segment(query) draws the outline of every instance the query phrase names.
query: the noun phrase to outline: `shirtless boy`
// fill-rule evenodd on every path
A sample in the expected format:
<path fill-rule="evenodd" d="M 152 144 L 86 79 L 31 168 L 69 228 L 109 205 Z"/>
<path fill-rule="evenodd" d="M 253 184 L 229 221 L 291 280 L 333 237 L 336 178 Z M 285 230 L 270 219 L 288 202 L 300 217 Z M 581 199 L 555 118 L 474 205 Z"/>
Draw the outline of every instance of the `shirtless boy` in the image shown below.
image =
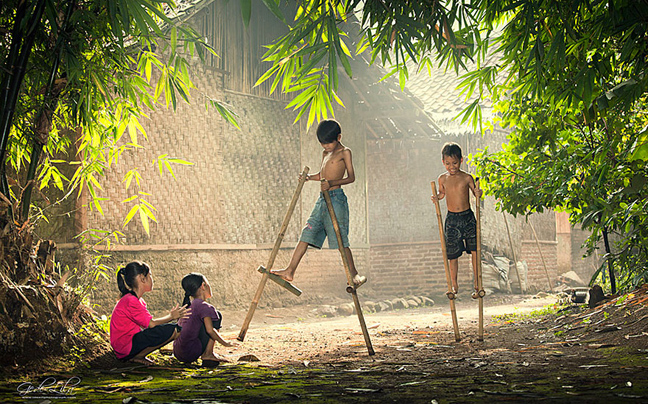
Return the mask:
<path fill-rule="evenodd" d="M 355 288 L 366 282 L 366 277 L 358 275 L 349 246 L 348 236 L 349 228 L 349 212 L 347 200 L 341 186 L 353 183 L 355 179 L 351 150 L 340 142 L 341 136 L 341 128 L 336 120 L 324 120 L 318 125 L 317 132 L 318 139 L 323 148 L 320 172 L 306 176 L 306 181 L 320 181 L 321 191 L 329 191 L 330 197 L 339 226 L 344 249 L 349 262 L 349 267 Z M 288 281 L 292 281 L 297 267 L 310 245 L 320 250 L 327 236 L 330 248 L 338 248 L 338 242 L 323 194 L 322 192 L 303 230 L 299 241 L 294 251 L 290 262 L 287 268 L 270 272 Z"/>
<path fill-rule="evenodd" d="M 465 251 L 472 254 L 473 279 L 475 292 L 471 296 L 476 299 L 480 291 L 478 290 L 476 240 L 476 219 L 470 207 L 469 196 L 470 189 L 477 199 L 481 198 L 482 192 L 475 184 L 473 177 L 461 169 L 461 164 L 463 160 L 461 148 L 457 143 L 446 143 L 442 149 L 442 162 L 447 171 L 438 177 L 439 190 L 438 195 L 431 195 L 432 200 L 445 198 L 448 212 L 445 225 L 446 248 L 454 295 L 458 292 L 458 284 L 457 280 L 458 270 L 458 259 Z"/>

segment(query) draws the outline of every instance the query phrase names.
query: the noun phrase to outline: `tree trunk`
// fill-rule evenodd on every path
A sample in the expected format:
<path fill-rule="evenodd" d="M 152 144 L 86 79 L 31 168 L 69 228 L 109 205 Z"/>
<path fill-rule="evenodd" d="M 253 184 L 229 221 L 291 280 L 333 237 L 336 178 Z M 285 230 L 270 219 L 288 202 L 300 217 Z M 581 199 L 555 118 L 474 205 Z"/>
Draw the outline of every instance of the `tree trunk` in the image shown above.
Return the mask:
<path fill-rule="evenodd" d="M 608 236 L 608 228 L 604 226 L 603 232 L 603 236 L 606 254 L 611 286 L 611 293 L 614 294 L 616 293 L 616 281 L 613 266 L 613 260 L 611 256 L 611 251 Z"/>
<path fill-rule="evenodd" d="M 6 157 L 6 149 L 11 129 L 13 116 L 21 85 L 25 75 L 28 61 L 34 42 L 37 30 L 40 24 L 45 5 L 45 0 L 39 0 L 33 9 L 34 11 L 26 25 L 26 32 L 22 31 L 24 17 L 31 3 L 27 1 L 22 1 L 17 9 L 12 36 L 12 44 L 5 68 L 6 75 L 2 82 L 1 94 L 0 99 L 3 103 L 0 119 L 0 173 L 3 178 L 6 174 L 4 166 Z M 4 179 L 0 179 L 0 191 L 9 198 L 9 190 Z"/>
<path fill-rule="evenodd" d="M 54 87 L 55 82 L 57 75 L 61 57 L 61 48 L 69 20 L 75 5 L 76 1 L 72 0 L 69 4 L 63 21 L 58 31 L 59 33 L 53 52 L 55 56 L 52 65 L 41 108 L 37 114 L 34 124 L 33 146 L 26 181 L 26 186 L 21 199 L 22 209 L 22 219 L 27 220 L 29 216 L 29 211 L 36 170 L 40 160 L 40 156 L 44 145 L 47 144 L 52 125 L 52 116 L 60 94 L 62 90 L 61 86 Z"/>

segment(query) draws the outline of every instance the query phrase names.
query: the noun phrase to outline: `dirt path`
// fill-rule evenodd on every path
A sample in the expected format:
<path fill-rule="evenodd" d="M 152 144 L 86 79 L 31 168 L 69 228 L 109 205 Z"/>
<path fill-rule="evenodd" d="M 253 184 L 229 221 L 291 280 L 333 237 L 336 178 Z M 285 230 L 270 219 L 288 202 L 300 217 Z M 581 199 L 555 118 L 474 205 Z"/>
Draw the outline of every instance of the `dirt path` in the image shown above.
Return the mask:
<path fill-rule="evenodd" d="M 237 355 L 250 353 L 256 355 L 261 361 L 270 365 L 278 365 L 294 362 L 308 357 L 315 364 L 314 358 L 333 353 L 338 349 L 344 347 L 362 348 L 357 350 L 359 355 L 366 356 L 367 352 L 357 315 L 329 318 L 316 317 L 317 307 L 305 306 L 291 308 L 257 311 L 245 339 L 244 343 L 234 350 L 221 349 L 222 354 L 231 359 L 236 359 Z M 445 343 L 448 335 L 453 336 L 451 315 L 447 301 L 443 301 L 433 307 L 410 309 L 373 313 L 365 313 L 365 320 L 378 357 L 383 348 L 400 343 L 391 336 L 394 330 L 426 330 L 430 343 Z M 486 300 L 484 312 L 485 324 L 489 324 L 492 317 L 509 313 L 527 313 L 556 302 L 556 297 L 532 298 L 526 296 L 500 295 Z M 471 299 L 464 299 L 457 302 L 457 315 L 462 338 L 476 339 L 477 333 L 478 309 L 477 302 Z M 242 323 L 245 312 L 224 312 L 225 323 L 233 322 L 222 332 L 228 340 L 235 340 L 239 333 L 238 324 Z M 485 329 L 485 338 L 488 338 L 488 325 Z"/>
<path fill-rule="evenodd" d="M 78 384 L 63 397 L 78 402 L 107 403 L 121 402 L 188 403 L 334 403 L 341 402 L 364 403 L 390 402 L 407 403 L 457 403 L 495 401 L 521 402 L 536 401 L 567 403 L 648 403 L 648 289 L 593 309 L 574 306 L 542 315 L 521 316 L 555 302 L 555 298 L 535 299 L 513 296 L 492 296 L 486 303 L 486 320 L 495 315 L 518 313 L 488 322 L 483 343 L 476 340 L 477 303 L 467 298 L 457 303 L 462 340 L 455 343 L 447 301 L 432 307 L 366 314 L 366 318 L 376 355 L 368 355 L 356 316 L 320 318 L 316 307 L 302 307 L 257 312 L 244 343 L 235 348 L 222 348 L 218 351 L 231 361 L 214 368 L 181 365 L 165 350 L 155 356 L 159 366 L 149 368 L 95 364 L 68 371 L 59 369 L 24 380 L 23 376 L 4 380 L 0 402 L 25 403 L 26 396 L 15 393 L 26 382 L 36 386 L 49 378 L 54 379 L 60 391 L 67 380 L 78 380 Z M 225 312 L 225 338 L 235 339 L 238 334 L 244 312 Z M 43 400 L 51 391 L 35 391 L 29 394 Z"/>

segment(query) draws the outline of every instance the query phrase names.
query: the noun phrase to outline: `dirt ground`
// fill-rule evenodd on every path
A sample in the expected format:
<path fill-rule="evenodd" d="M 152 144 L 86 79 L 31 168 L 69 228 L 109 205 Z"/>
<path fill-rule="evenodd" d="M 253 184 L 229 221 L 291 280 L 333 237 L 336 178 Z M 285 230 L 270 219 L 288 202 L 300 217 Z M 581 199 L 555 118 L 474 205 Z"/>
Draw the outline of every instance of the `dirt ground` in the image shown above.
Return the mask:
<path fill-rule="evenodd" d="M 31 397 L 39 403 L 60 399 L 82 402 L 229 403 L 328 402 L 367 402 L 457 403 L 492 401 L 524 402 L 531 401 L 560 402 L 648 402 L 648 291 L 648 286 L 592 309 L 582 305 L 555 306 L 556 296 L 537 297 L 504 295 L 486 296 L 484 313 L 486 320 L 483 342 L 477 340 L 477 303 L 468 297 L 456 303 L 462 339 L 456 343 L 447 300 L 430 307 L 364 314 L 376 355 L 369 356 L 356 315 L 328 318 L 319 317 L 317 307 L 301 306 L 289 309 L 258 310 L 243 343 L 236 347 L 217 350 L 228 361 L 215 368 L 182 365 L 172 357 L 168 348 L 154 356 L 159 365 L 148 368 L 119 364 L 109 351 L 94 360 L 89 368 L 83 366 L 70 369 L 53 366 L 49 371 L 5 377 L 0 394 L 1 402 L 24 402 Z M 223 336 L 232 341 L 238 336 L 246 312 L 224 312 Z"/>

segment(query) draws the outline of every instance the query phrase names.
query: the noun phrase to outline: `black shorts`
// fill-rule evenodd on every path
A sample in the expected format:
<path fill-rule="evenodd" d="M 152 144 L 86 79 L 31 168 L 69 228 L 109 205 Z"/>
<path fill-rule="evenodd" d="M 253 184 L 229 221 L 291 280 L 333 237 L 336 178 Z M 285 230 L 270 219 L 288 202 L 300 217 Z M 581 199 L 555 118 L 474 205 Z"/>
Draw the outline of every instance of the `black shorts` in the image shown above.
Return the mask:
<path fill-rule="evenodd" d="M 162 324 L 151 328 L 147 328 L 137 333 L 133 336 L 131 352 L 125 357 L 121 359 L 126 361 L 131 359 L 145 349 L 151 347 L 156 347 L 161 345 L 168 341 L 176 330 L 180 331 L 181 327 L 176 324 Z"/>
<path fill-rule="evenodd" d="M 450 260 L 458 258 L 463 254 L 463 251 L 470 253 L 477 250 L 476 229 L 476 219 L 471 209 L 461 212 L 448 212 L 445 224 L 445 231 L 447 258 Z"/>
<path fill-rule="evenodd" d="M 200 331 L 199 329 L 198 337 L 201 343 L 202 351 L 204 353 L 211 338 L 207 333 L 204 323 L 201 326 Z"/>

